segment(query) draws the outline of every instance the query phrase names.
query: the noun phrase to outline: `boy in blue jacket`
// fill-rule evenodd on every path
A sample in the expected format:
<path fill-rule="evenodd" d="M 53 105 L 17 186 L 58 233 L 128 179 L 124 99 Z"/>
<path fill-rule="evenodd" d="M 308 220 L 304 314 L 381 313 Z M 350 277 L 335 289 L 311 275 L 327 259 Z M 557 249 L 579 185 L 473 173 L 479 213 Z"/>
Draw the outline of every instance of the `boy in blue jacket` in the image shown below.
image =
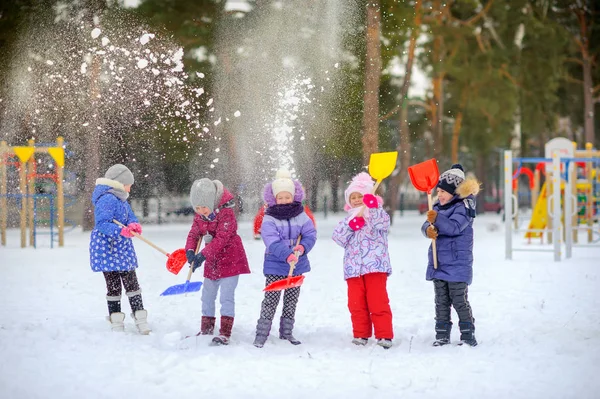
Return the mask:
<path fill-rule="evenodd" d="M 112 331 L 124 331 L 124 322 L 125 314 L 121 312 L 121 304 L 122 286 L 124 287 L 132 310 L 132 315 L 139 333 L 146 335 L 151 331 L 147 322 L 147 312 L 144 308 L 142 300 L 141 292 L 135 270 L 138 266 L 137 258 L 132 241 L 133 233 L 141 234 L 142 229 L 127 200 L 134 178 L 132 172 L 125 166 L 121 164 L 115 164 L 108 169 L 104 178 L 96 179 L 96 187 L 92 195 L 92 201 L 94 205 L 95 225 L 91 233 L 89 250 L 91 267 L 94 272 L 103 272 L 107 288 L 108 319 L 111 324 Z M 114 220 L 120 222 L 124 227 L 117 225 Z"/>
<path fill-rule="evenodd" d="M 425 279 L 434 282 L 436 322 L 436 339 L 432 346 L 442 346 L 450 343 L 451 323 L 451 306 L 454 307 L 459 317 L 459 326 L 461 334 L 461 342 L 471 346 L 476 346 L 474 319 L 468 297 L 468 285 L 472 283 L 473 269 L 473 220 L 476 216 L 475 205 L 475 198 L 480 188 L 479 182 L 473 178 L 466 178 L 461 164 L 454 164 L 451 168 L 440 175 L 437 187 L 438 200 L 433 206 L 433 210 L 427 211 L 427 220 L 423 225 L 421 230 L 426 237 L 436 240 L 438 267 L 434 269 L 432 249 L 430 245 L 428 256 L 429 260 Z"/>

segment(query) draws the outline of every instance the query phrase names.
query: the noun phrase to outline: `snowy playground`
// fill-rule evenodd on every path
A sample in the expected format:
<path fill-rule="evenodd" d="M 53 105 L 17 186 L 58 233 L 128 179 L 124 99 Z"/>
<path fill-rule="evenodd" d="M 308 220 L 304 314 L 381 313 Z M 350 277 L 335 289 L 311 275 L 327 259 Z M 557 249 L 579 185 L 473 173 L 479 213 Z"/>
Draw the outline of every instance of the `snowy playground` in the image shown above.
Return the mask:
<path fill-rule="evenodd" d="M 140 262 L 138 273 L 152 331 L 148 337 L 137 334 L 126 303 L 126 334 L 112 333 L 106 320 L 105 283 L 101 275 L 90 271 L 88 250 L 89 234 L 78 229 L 68 233 L 64 248 L 50 249 L 49 242 L 40 241 L 37 249 L 19 247 L 19 229 L 8 229 L 8 246 L 0 249 L 1 264 L 0 353 L 0 389 L 2 398 L 181 398 L 374 398 L 596 398 L 600 385 L 597 375 L 600 356 L 600 312 L 598 248 L 577 247 L 571 258 L 555 263 L 551 253 L 519 252 L 510 260 L 504 260 L 504 232 L 500 215 L 484 214 L 475 219 L 475 248 L 474 279 L 469 291 L 477 326 L 478 347 L 457 346 L 431 347 L 434 336 L 433 283 L 425 281 L 426 251 L 430 241 L 422 236 L 419 229 L 425 217 L 407 211 L 403 217 L 397 216 L 389 235 L 393 273 L 387 284 L 394 318 L 395 345 L 387 351 L 371 342 L 364 348 L 351 345 L 352 333 L 342 270 L 343 250 L 331 240 L 332 230 L 343 214 L 317 215 L 318 241 L 310 256 L 313 267 L 302 287 L 295 332 L 302 345 L 294 346 L 272 334 L 262 350 L 252 346 L 264 285 L 262 266 L 264 243 L 253 239 L 251 221 L 241 221 L 239 228 L 253 274 L 242 276 L 236 294 L 237 310 L 230 346 L 213 348 L 208 337 L 181 339 L 198 331 L 201 315 L 200 293 L 167 297 L 158 296 L 166 287 L 184 282 L 185 272 L 175 276 L 165 270 L 166 257 L 139 240 L 134 241 Z M 184 245 L 189 223 L 157 226 L 145 225 L 144 235 L 164 248 L 174 249 Z M 457 327 L 452 332 L 452 342 L 457 343 L 459 334 Z M 526 241 L 521 234 L 515 234 L 515 242 Z M 201 279 L 199 272 L 191 280 Z"/>

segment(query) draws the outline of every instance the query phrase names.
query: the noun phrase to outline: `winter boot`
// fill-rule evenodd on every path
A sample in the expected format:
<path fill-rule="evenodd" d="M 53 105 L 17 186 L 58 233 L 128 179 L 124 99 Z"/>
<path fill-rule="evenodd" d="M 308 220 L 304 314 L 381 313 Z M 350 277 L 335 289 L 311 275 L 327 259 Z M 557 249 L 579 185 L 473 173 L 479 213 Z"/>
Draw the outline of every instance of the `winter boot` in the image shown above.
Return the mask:
<path fill-rule="evenodd" d="M 216 318 L 207 316 L 202 316 L 201 323 L 201 329 L 199 333 L 196 335 L 212 335 L 214 334 L 214 330 Z"/>
<path fill-rule="evenodd" d="M 352 341 L 352 343 L 358 346 L 366 346 L 368 342 L 368 338 L 354 338 Z"/>
<path fill-rule="evenodd" d="M 448 322 L 445 321 L 441 322 L 436 322 L 435 328 L 436 334 L 436 339 L 432 345 L 435 346 L 442 346 L 450 344 L 450 338 L 451 334 L 452 322 L 448 321 Z"/>
<path fill-rule="evenodd" d="M 124 322 L 125 314 L 121 312 L 115 312 L 110 314 L 111 315 L 107 317 L 107 319 L 111 324 L 111 330 L 114 332 L 124 332 Z"/>
<path fill-rule="evenodd" d="M 148 335 L 151 331 L 151 330 L 147 322 L 147 311 L 143 309 L 139 310 L 136 310 L 133 314 L 132 312 L 131 316 L 135 321 L 136 326 L 140 334 L 144 335 Z"/>
<path fill-rule="evenodd" d="M 385 349 L 389 349 L 391 348 L 393 344 L 391 339 L 378 339 L 377 345 L 382 347 Z"/>
<path fill-rule="evenodd" d="M 234 318 L 229 316 L 221 316 L 221 324 L 219 334 L 220 335 L 213 338 L 212 343 L 215 345 L 228 345 L 231 334 L 232 329 L 234 320 Z"/>
<path fill-rule="evenodd" d="M 266 342 L 269 335 L 272 324 L 272 320 L 270 320 L 263 318 L 259 318 L 257 325 L 256 336 L 253 344 L 255 347 L 262 348 Z"/>
<path fill-rule="evenodd" d="M 280 329 L 279 331 L 280 335 L 280 339 L 288 340 L 291 344 L 296 345 L 302 344 L 301 342 L 295 338 L 292 334 L 294 323 L 294 319 L 286 318 L 282 317 L 280 320 Z"/>
<path fill-rule="evenodd" d="M 466 344 L 472 347 L 477 346 L 477 342 L 474 334 L 475 328 L 474 324 L 471 322 L 459 322 L 459 326 L 461 334 L 461 343 L 458 345 Z"/>

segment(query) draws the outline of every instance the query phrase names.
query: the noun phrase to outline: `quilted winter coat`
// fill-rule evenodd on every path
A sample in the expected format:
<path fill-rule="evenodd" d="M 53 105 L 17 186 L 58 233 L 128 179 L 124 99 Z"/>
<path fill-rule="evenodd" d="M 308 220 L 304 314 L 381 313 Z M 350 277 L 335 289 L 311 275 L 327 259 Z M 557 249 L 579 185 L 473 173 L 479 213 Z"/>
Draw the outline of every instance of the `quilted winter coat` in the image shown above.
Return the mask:
<path fill-rule="evenodd" d="M 114 218 L 124 225 L 138 222 L 128 202 L 117 197 L 111 190 L 124 190 L 122 183 L 109 179 L 101 178 L 96 180 L 96 187 L 92 195 L 92 201 L 94 205 L 95 225 L 91 234 L 89 250 L 91 267 L 94 272 L 127 271 L 134 270 L 138 265 L 137 259 L 132 240 L 120 235 L 121 227 L 114 223 Z"/>
<path fill-rule="evenodd" d="M 213 238 L 201 251 L 206 259 L 203 265 L 204 271 L 204 277 L 213 280 L 250 273 L 247 257 L 240 237 L 237 232 L 237 223 L 233 209 L 228 206 L 235 197 L 225 188 L 219 187 L 219 191 L 222 190 L 222 194 L 218 192 L 216 197 L 221 196 L 215 211 L 215 218 L 211 221 L 196 214 L 190 231 L 187 238 L 185 250 L 191 249 L 195 251 L 199 238 L 209 233 Z"/>
<path fill-rule="evenodd" d="M 382 272 L 391 275 L 392 271 L 388 250 L 388 234 L 390 223 L 389 215 L 384 211 L 380 205 L 378 208 L 368 209 L 369 215 L 365 219 L 365 226 L 361 229 L 357 231 L 353 231 L 348 224 L 349 220 L 354 216 L 351 214 L 341 221 L 334 230 L 332 238 L 336 243 L 344 248 L 344 279 L 362 276 L 366 274 Z"/>
<path fill-rule="evenodd" d="M 473 277 L 473 247 L 474 237 L 472 224 L 475 216 L 475 196 L 479 190 L 479 183 L 473 179 L 467 179 L 458 186 L 456 195 L 442 207 L 437 200 L 432 209 L 438 212 L 434 225 L 438 231 L 438 236 L 436 240 L 438 266 L 436 270 L 433 265 L 432 246 L 429 247 L 428 256 L 428 265 L 426 273 L 426 280 L 438 279 L 453 282 L 464 282 L 471 285 Z M 421 227 L 422 232 L 426 237 L 426 230 L 430 223 L 426 222 Z"/>

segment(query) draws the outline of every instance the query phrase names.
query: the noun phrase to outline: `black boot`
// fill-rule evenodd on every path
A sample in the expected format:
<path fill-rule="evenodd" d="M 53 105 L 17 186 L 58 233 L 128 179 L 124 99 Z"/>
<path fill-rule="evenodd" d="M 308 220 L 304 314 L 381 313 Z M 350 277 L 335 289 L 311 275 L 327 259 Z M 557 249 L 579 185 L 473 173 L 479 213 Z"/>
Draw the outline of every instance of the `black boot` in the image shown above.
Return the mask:
<path fill-rule="evenodd" d="M 452 325 L 452 321 L 445 321 L 441 322 L 436 322 L 435 328 L 436 334 L 436 339 L 433 343 L 433 346 L 442 346 L 450 344 L 450 338 Z"/>
<path fill-rule="evenodd" d="M 477 346 L 477 342 L 474 334 L 475 328 L 474 323 L 470 322 L 459 322 L 459 326 L 461 334 L 461 341 L 460 345 L 466 344 L 472 347 Z"/>

